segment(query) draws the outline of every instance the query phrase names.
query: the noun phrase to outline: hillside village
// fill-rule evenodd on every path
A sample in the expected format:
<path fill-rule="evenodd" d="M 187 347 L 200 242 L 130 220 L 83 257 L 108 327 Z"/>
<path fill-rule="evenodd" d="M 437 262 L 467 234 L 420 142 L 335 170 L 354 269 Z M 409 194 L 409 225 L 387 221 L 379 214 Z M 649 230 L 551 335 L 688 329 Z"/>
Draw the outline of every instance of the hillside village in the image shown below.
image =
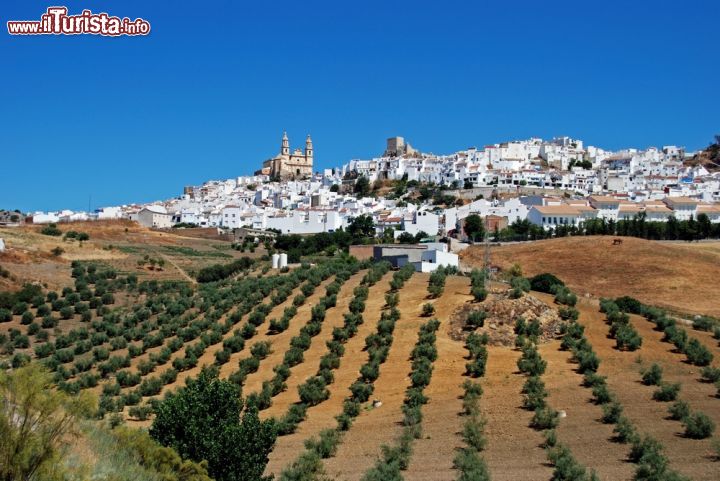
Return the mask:
<path fill-rule="evenodd" d="M 481 216 L 489 230 L 501 229 L 515 222 L 525 220 L 548 231 L 563 226 L 577 226 L 592 219 L 611 221 L 628 220 L 641 216 L 648 221 L 689 220 L 705 214 L 711 223 L 720 223 L 720 172 L 708 164 L 686 162 L 695 155 L 678 146 L 610 151 L 584 144 L 582 140 L 562 136 L 548 141 L 538 138 L 474 147 L 447 155 L 422 153 L 400 137 L 389 138 L 382 156 L 367 160 L 354 159 L 337 168 L 313 172 L 313 145 L 308 135 L 304 152 L 296 148 L 292 153 L 287 135 L 283 134 L 279 155 L 262 162 L 262 168 L 249 176 L 209 181 L 199 186 L 186 186 L 179 197 L 145 205 L 135 204 L 100 208 L 92 212 L 32 212 L 26 220 L 35 224 L 98 219 L 130 219 L 150 228 L 169 228 L 179 225 L 227 229 L 248 228 L 298 234 L 333 232 L 348 225 L 360 215 L 372 215 L 379 236 L 400 235 L 454 236 L 464 239 L 463 220 L 473 213 Z"/>

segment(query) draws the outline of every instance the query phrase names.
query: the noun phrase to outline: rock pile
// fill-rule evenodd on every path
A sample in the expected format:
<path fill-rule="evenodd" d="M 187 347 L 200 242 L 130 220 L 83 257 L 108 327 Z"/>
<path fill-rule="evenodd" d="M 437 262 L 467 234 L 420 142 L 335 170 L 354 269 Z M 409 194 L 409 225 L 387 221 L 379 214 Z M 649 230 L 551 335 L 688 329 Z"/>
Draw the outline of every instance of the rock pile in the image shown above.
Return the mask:
<path fill-rule="evenodd" d="M 540 322 L 541 330 L 540 341 L 546 341 L 557 338 L 560 333 L 561 325 L 565 322 L 559 316 L 556 309 L 530 294 L 526 294 L 518 299 L 509 298 L 509 289 L 493 288 L 486 300 L 481 304 L 469 303 L 458 308 L 451 317 L 452 337 L 459 340 L 464 339 L 469 332 L 463 329 L 468 315 L 473 311 L 484 310 L 487 316 L 483 327 L 478 329 L 478 333 L 487 333 L 490 338 L 490 343 L 496 345 L 514 345 L 515 338 L 514 327 L 517 318 L 522 317 L 529 322 L 536 319 Z"/>

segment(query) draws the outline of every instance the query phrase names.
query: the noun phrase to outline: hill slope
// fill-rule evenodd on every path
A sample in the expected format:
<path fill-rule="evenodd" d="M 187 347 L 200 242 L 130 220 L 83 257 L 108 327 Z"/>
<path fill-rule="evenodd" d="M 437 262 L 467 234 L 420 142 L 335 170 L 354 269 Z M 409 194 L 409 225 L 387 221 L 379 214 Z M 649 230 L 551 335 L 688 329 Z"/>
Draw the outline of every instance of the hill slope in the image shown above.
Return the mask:
<path fill-rule="evenodd" d="M 547 271 L 555 274 L 581 295 L 590 294 L 595 297 L 629 295 L 635 297 L 646 303 L 690 313 L 720 315 L 720 305 L 716 302 L 717 277 L 720 273 L 720 243 L 716 242 L 693 244 L 658 242 L 634 238 L 623 238 L 622 245 L 613 245 L 613 237 L 591 236 L 554 239 L 492 248 L 491 261 L 505 270 L 515 263 L 520 264 L 526 277 Z M 472 246 L 461 254 L 462 261 L 469 266 L 481 266 L 483 257 L 482 246 Z"/>

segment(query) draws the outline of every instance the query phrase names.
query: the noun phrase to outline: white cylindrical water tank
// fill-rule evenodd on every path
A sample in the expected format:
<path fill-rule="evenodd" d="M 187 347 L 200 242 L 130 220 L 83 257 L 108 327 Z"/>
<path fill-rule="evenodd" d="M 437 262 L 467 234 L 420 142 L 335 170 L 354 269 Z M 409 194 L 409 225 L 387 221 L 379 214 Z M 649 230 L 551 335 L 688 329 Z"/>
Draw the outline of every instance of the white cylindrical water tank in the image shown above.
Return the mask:
<path fill-rule="evenodd" d="M 287 267 L 287 254 L 285 253 L 281 253 L 279 257 L 279 268 L 283 269 L 281 268 Z"/>
<path fill-rule="evenodd" d="M 279 267 L 279 261 L 280 257 L 279 254 L 275 253 L 276 254 L 273 254 L 271 258 L 272 260 L 272 268 L 274 269 L 278 269 Z"/>

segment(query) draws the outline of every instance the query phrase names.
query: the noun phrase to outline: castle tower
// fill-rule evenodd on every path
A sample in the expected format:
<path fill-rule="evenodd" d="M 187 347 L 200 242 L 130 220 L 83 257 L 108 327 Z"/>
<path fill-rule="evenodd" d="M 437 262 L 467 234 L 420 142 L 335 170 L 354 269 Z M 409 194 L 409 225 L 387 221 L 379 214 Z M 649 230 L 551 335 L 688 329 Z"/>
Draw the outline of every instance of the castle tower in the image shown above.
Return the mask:
<path fill-rule="evenodd" d="M 313 147 L 311 137 L 309 134 L 306 139 L 305 154 L 306 159 L 310 161 L 310 163 L 312 163 L 313 155 Z"/>
<path fill-rule="evenodd" d="M 286 132 L 284 130 L 281 146 L 281 155 L 285 156 L 289 156 L 290 155 L 290 151 L 289 140 Z"/>

